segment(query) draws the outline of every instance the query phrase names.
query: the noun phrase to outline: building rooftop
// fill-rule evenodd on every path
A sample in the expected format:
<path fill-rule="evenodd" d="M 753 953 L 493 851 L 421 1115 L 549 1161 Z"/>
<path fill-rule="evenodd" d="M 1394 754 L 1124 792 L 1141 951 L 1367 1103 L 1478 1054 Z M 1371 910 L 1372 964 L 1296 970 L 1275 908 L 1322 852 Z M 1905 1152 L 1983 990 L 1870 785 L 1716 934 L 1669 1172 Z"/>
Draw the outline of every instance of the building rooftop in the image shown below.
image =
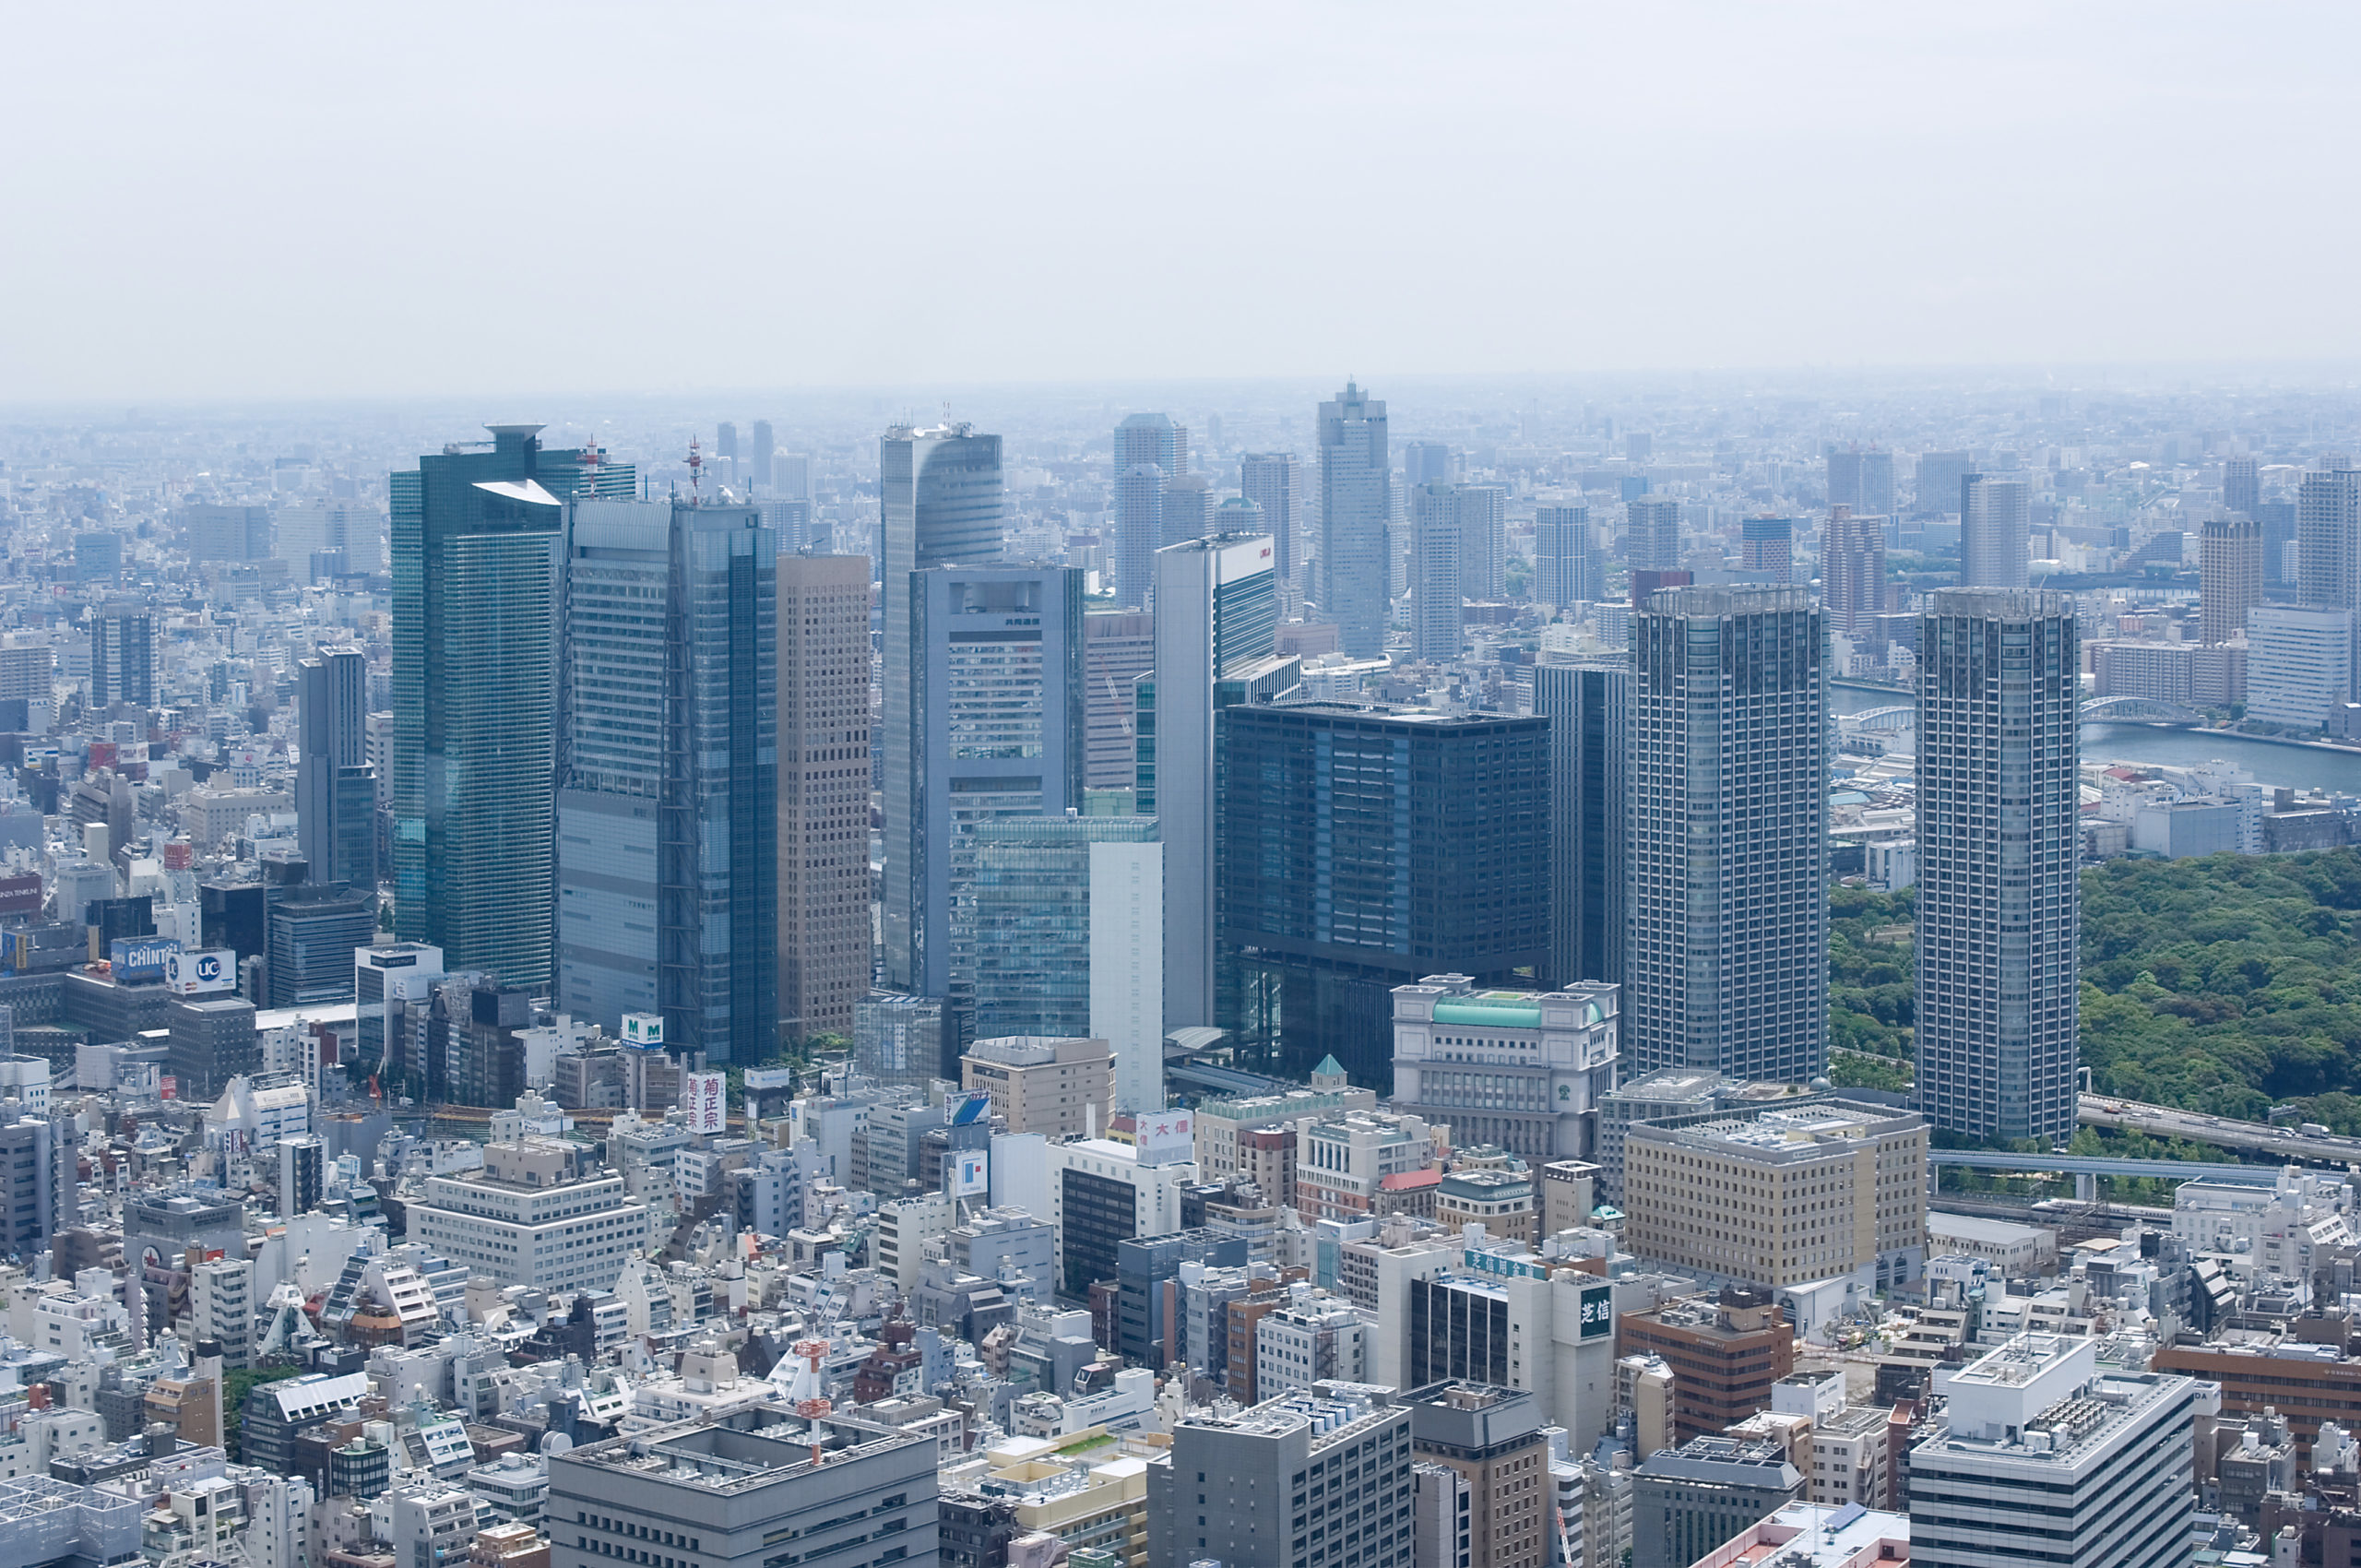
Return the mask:
<path fill-rule="evenodd" d="M 1742 1533 L 1736 1541 L 1707 1560 L 1718 1568 L 1851 1568 L 1851 1564 L 1907 1561 L 1909 1520 L 1906 1515 L 1873 1511 L 1853 1503 L 1833 1511 L 1809 1503 L 1790 1503 Z"/>

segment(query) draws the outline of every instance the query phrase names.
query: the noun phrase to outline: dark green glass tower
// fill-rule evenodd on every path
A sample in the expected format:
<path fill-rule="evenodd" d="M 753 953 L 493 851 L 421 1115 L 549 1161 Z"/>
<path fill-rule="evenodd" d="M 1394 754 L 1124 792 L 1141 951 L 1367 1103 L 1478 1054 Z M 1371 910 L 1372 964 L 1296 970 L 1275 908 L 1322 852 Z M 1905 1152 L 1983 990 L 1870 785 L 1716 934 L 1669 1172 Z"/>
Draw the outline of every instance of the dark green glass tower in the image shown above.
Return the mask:
<path fill-rule="evenodd" d="M 536 424 L 491 425 L 492 442 L 454 444 L 391 478 L 395 725 L 391 788 L 397 932 L 402 938 L 442 946 L 448 970 L 482 969 L 513 985 L 541 987 L 551 980 L 552 939 L 552 843 L 560 565 L 564 501 L 575 493 L 627 498 L 636 484 L 631 467 L 606 464 L 599 450 L 542 451 Z"/>

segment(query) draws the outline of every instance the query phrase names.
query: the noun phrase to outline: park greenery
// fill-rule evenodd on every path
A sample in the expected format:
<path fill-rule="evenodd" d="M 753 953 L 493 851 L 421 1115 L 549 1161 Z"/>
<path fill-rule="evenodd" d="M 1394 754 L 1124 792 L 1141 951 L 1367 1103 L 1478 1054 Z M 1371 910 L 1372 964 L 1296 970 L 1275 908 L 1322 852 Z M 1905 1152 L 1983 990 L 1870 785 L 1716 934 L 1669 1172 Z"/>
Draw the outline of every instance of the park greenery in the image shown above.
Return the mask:
<path fill-rule="evenodd" d="M 2341 849 L 2289 856 L 2114 861 L 2082 873 L 2082 1059 L 2098 1093 L 2260 1122 L 2274 1110 L 2361 1136 L 2361 850 Z M 1914 896 L 1838 887 L 1830 899 L 1830 1076 L 1841 1086 L 1883 1088 L 1907 1087 L 1915 1023 L 1911 932 Z"/>

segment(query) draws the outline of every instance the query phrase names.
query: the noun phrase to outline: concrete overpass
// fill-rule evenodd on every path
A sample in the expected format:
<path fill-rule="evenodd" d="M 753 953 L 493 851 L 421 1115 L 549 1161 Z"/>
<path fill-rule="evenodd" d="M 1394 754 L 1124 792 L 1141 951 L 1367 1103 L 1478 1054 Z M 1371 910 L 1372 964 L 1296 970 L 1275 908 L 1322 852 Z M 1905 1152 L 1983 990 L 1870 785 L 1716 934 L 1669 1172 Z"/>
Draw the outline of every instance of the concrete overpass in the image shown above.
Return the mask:
<path fill-rule="evenodd" d="M 2194 1162 L 2048 1154 L 1934 1149 L 1928 1154 L 1930 1167 L 1949 1166 L 2005 1171 L 2069 1174 L 2081 1178 L 2102 1176 L 2150 1178 L 2172 1181 L 2203 1180 L 2258 1186 L 2272 1186 L 2279 1173 L 2276 1167 L 2231 1163 Z"/>
<path fill-rule="evenodd" d="M 2174 1138 L 2266 1155 L 2280 1163 L 2309 1163 L 2337 1166 L 2361 1165 L 2361 1139 L 2329 1134 L 2305 1134 L 2298 1128 L 2269 1125 L 2123 1099 L 2116 1097 L 2087 1093 L 2079 1096 L 2078 1120 L 2084 1124 Z"/>

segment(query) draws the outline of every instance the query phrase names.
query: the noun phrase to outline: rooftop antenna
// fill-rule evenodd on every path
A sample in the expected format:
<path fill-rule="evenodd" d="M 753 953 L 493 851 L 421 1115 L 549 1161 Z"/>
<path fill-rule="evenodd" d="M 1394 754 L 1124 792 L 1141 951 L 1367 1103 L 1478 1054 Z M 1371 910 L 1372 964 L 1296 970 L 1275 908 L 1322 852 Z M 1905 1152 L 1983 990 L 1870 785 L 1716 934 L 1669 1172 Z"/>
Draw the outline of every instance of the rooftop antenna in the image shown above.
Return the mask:
<path fill-rule="evenodd" d="M 701 499 L 701 472 L 703 462 L 698 438 L 693 434 L 687 461 L 691 478 L 693 505 L 698 504 Z"/>

